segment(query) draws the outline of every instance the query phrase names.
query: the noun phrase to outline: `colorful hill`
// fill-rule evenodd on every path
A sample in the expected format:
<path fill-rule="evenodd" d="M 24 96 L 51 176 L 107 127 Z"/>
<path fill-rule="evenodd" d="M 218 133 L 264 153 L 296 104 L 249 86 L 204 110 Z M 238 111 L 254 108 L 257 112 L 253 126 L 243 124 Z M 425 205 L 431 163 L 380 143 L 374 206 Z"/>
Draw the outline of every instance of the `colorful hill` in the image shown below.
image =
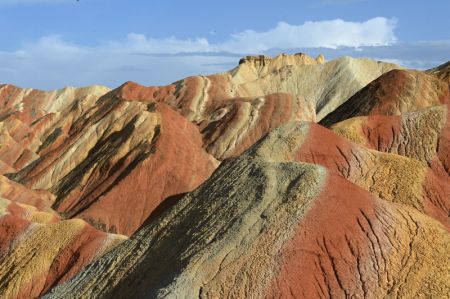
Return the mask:
<path fill-rule="evenodd" d="M 393 64 L 367 59 L 344 57 L 326 62 L 322 55 L 315 58 L 300 53 L 293 55 L 243 57 L 233 70 L 218 74 L 188 77 L 167 86 L 145 86 L 129 81 L 113 90 L 104 87 L 68 88 L 50 92 L 0 85 L 0 297 L 11 298 L 248 298 L 446 298 L 450 292 L 450 116 L 448 63 L 427 71 L 407 70 Z"/>

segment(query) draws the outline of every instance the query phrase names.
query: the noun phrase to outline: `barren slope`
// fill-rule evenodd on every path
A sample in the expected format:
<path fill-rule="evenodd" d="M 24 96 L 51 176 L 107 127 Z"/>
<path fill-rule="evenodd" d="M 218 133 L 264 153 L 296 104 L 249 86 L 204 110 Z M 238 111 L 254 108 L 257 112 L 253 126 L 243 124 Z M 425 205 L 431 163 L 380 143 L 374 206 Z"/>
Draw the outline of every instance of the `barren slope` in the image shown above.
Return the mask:
<path fill-rule="evenodd" d="M 442 80 L 448 82 L 450 85 L 450 61 L 448 61 L 448 62 L 426 71 L 428 73 L 437 77 Z"/>
<path fill-rule="evenodd" d="M 323 55 L 315 59 L 300 53 L 293 55 L 283 54 L 273 58 L 262 56 L 251 56 L 241 59 L 239 66 L 227 72 L 208 76 L 193 76 L 163 87 L 144 87 L 132 82 L 126 83 L 120 92 L 120 96 L 145 102 L 164 102 L 193 122 L 199 124 L 202 131 L 208 123 L 208 129 L 202 133 L 206 136 L 205 145 L 208 151 L 218 159 L 222 159 L 239 154 L 272 129 L 285 122 L 298 120 L 315 121 L 321 119 L 340 105 L 361 88 L 387 71 L 400 67 L 396 65 L 365 59 L 358 59 L 344 57 L 324 63 Z"/>
<path fill-rule="evenodd" d="M 338 174 L 381 199 L 407 205 L 415 208 L 419 211 L 429 215 L 440 221 L 445 227 L 450 228 L 450 182 L 447 174 L 436 173 L 424 162 L 398 155 L 375 151 L 353 143 L 314 123 L 289 123 L 281 126 L 264 137 L 250 152 L 255 154 L 261 151 L 269 151 L 284 161 L 298 161 L 322 165 L 334 173 Z M 429 143 L 415 143 L 416 152 L 427 152 Z"/>
<path fill-rule="evenodd" d="M 292 56 L 283 54 L 273 58 L 259 56 L 242 59 L 239 65 L 228 72 L 207 76 L 194 76 L 178 81 L 171 85 L 162 87 L 150 87 L 144 92 L 140 92 L 139 96 L 143 99 L 148 100 L 162 101 L 177 109 L 190 120 L 198 123 L 211 117 L 210 108 L 227 99 L 247 97 L 253 98 L 278 93 L 288 93 L 294 96 L 304 97 L 306 101 L 315 107 L 317 114 L 317 120 L 321 119 L 340 105 L 361 88 L 384 73 L 400 67 L 396 65 L 367 59 L 356 59 L 348 57 L 344 57 L 327 62 L 321 57 L 314 59 L 304 54 L 299 53 Z"/>
<path fill-rule="evenodd" d="M 48 190 L 56 196 L 53 208 L 67 217 L 79 217 L 106 231 L 130 235 L 142 224 L 162 200 L 170 196 L 191 191 L 207 178 L 216 167 L 216 161 L 203 150 L 201 136 L 196 127 L 164 104 L 144 103 L 130 99 L 123 99 L 119 89 L 103 96 L 91 107 L 78 116 L 65 111 L 70 117 L 61 119 L 54 131 L 58 131 L 58 138 L 53 139 L 42 153 L 40 158 L 10 177 L 30 188 Z"/>
<path fill-rule="evenodd" d="M 319 166 L 302 163 L 285 163 L 283 156 L 292 154 L 288 142 L 275 152 L 268 148 L 260 148 L 257 152 L 224 162 L 208 181 L 195 191 L 184 198 L 158 220 L 147 226 L 67 283 L 56 288 L 47 298 L 63 298 L 69 295 L 78 298 L 90 298 L 125 297 L 129 298 L 196 297 L 204 298 L 219 297 L 277 297 L 294 296 L 303 298 L 356 296 L 369 298 L 390 296 L 410 297 L 445 294 L 450 291 L 448 265 L 440 261 L 449 259 L 450 236 L 440 223 L 408 207 L 380 200 L 361 188 Z"/>
<path fill-rule="evenodd" d="M 69 279 L 85 266 L 105 253 L 127 238 L 125 236 L 109 234 L 96 230 L 85 222 L 79 219 L 60 221 L 59 217 L 54 213 L 38 211 L 36 207 L 15 203 L 0 197 L 0 298 L 36 298 L 44 293 L 52 287 Z"/>
<path fill-rule="evenodd" d="M 365 117 L 356 117 L 343 121 L 332 126 L 331 129 L 338 134 L 354 142 L 369 148 L 384 152 L 393 153 L 415 159 L 426 163 L 438 173 L 444 177 L 450 175 L 450 113 L 449 104 L 429 108 L 397 116 L 393 116 L 377 115 Z"/>
<path fill-rule="evenodd" d="M 319 123 L 325 126 L 330 126 L 336 123 L 355 116 L 382 115 L 397 115 L 437 105 L 445 104 L 449 103 L 449 85 L 444 81 L 420 71 L 408 70 L 393 70 L 384 74 L 359 91 L 344 103 L 323 119 Z"/>
<path fill-rule="evenodd" d="M 323 56 L 315 58 L 300 53 L 293 55 L 243 57 L 236 68 L 220 74 L 189 77 L 166 86 L 143 86 L 130 81 L 113 90 L 98 86 L 45 92 L 0 84 L 0 298 L 36 298 L 50 291 L 46 298 L 227 298 L 317 298 L 446 298 L 450 291 L 450 142 L 450 117 L 448 63 L 427 71 L 401 70 L 395 65 L 371 60 L 343 57 L 326 63 Z"/>

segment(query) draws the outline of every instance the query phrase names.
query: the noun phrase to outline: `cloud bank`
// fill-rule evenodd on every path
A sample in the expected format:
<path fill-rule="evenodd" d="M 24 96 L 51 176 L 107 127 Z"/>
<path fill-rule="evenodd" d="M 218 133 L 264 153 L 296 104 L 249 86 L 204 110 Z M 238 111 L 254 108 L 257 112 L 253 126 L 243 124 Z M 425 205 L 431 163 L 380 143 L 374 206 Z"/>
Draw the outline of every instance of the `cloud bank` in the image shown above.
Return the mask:
<path fill-rule="evenodd" d="M 396 20 L 377 17 L 364 22 L 349 22 L 338 19 L 326 21 L 314 22 L 306 22 L 302 25 L 296 26 L 281 21 L 275 28 L 265 32 L 257 32 L 249 30 L 233 35 L 230 40 L 218 46 L 223 50 L 233 52 L 260 52 L 275 48 L 317 47 L 335 48 L 342 46 L 353 47 L 389 45 L 397 41 L 394 31 L 396 24 Z"/>
<path fill-rule="evenodd" d="M 123 40 L 113 40 L 93 46 L 74 44 L 57 35 L 45 36 L 36 41 L 25 43 L 15 51 L 0 51 L 0 80 L 5 83 L 13 83 L 21 86 L 48 89 L 58 88 L 67 85 L 81 86 L 96 83 L 114 87 L 128 80 L 133 80 L 148 85 L 167 84 L 188 75 L 219 72 L 228 69 L 236 64 L 241 55 L 277 52 L 291 52 L 295 49 L 307 49 L 307 53 L 320 49 L 332 54 L 327 57 L 332 58 L 334 53 L 342 52 L 346 55 L 369 53 L 369 56 L 387 59 L 398 59 L 402 57 L 386 55 L 389 49 L 395 49 L 398 43 L 394 32 L 397 20 L 378 17 L 362 22 L 350 22 L 339 19 L 304 23 L 300 25 L 292 25 L 281 21 L 272 29 L 262 32 L 248 30 L 230 35 L 228 39 L 219 43 L 210 43 L 207 38 L 199 37 L 180 39 L 173 37 L 162 39 L 156 39 L 137 33 L 131 33 Z M 406 49 L 399 49 L 397 54 L 402 53 Z M 377 53 L 375 49 L 382 49 L 381 53 Z"/>

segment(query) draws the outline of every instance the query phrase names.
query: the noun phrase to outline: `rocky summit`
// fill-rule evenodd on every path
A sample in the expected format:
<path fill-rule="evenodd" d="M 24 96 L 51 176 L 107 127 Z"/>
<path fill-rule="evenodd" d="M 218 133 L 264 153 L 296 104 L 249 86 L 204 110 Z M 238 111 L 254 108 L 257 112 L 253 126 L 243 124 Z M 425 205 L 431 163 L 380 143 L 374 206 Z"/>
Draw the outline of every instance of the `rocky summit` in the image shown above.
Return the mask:
<path fill-rule="evenodd" d="M 45 91 L 0 84 L 0 298 L 409 298 L 449 298 L 450 288 L 450 62 L 426 71 L 406 69 L 394 64 L 374 60 L 343 57 L 327 62 L 322 55 L 315 58 L 300 53 L 292 55 L 243 57 L 235 68 L 223 73 L 188 77 L 166 86 L 145 86 L 129 81 L 114 89 L 98 86 Z"/>

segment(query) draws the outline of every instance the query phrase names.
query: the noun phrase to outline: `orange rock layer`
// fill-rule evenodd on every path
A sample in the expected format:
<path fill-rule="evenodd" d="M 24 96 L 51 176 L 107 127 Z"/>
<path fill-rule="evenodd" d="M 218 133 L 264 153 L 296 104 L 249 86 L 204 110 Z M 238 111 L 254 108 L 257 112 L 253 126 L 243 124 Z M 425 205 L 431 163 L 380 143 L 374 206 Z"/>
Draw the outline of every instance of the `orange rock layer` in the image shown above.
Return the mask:
<path fill-rule="evenodd" d="M 234 298 L 313 298 L 317 297 L 344 298 L 441 298 L 450 293 L 449 251 L 450 239 L 450 119 L 448 63 L 427 71 L 404 70 L 395 65 L 366 59 L 341 58 L 326 62 L 322 56 L 315 58 L 300 53 L 291 55 L 244 57 L 236 68 L 224 73 L 189 77 L 166 86 L 143 86 L 130 81 L 111 91 L 105 87 L 67 88 L 50 92 L 0 85 L 0 298 L 161 298 L 165 297 Z"/>

